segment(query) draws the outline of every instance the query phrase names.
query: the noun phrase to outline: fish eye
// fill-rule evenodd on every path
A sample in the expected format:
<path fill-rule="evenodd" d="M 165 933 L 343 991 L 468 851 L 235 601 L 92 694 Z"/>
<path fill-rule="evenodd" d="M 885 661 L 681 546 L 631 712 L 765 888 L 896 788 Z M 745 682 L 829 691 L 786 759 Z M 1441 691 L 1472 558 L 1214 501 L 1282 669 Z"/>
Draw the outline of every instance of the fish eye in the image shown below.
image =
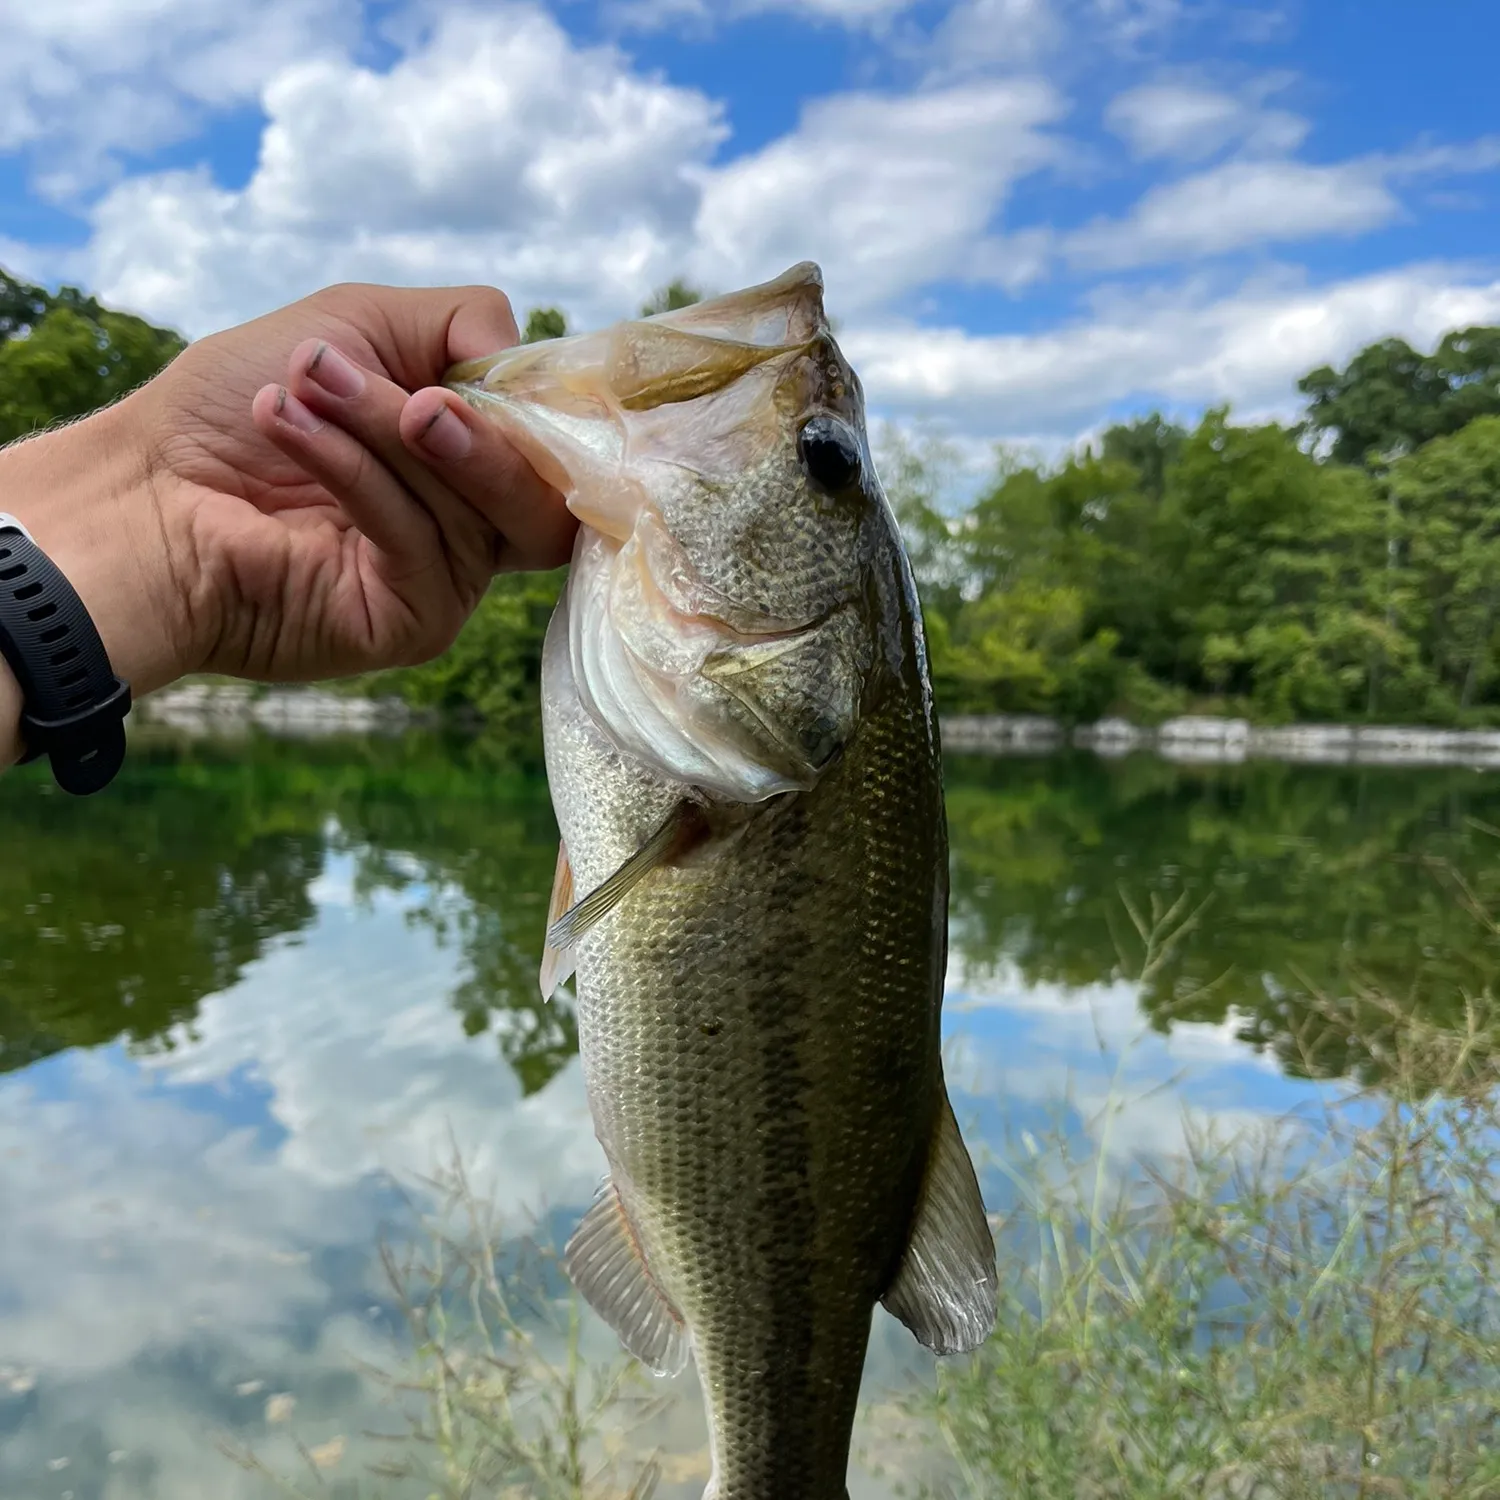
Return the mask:
<path fill-rule="evenodd" d="M 847 491 L 858 482 L 863 469 L 860 448 L 854 433 L 847 424 L 835 417 L 821 415 L 810 418 L 803 426 L 798 437 L 799 453 L 808 474 L 822 488 L 835 492 Z"/>

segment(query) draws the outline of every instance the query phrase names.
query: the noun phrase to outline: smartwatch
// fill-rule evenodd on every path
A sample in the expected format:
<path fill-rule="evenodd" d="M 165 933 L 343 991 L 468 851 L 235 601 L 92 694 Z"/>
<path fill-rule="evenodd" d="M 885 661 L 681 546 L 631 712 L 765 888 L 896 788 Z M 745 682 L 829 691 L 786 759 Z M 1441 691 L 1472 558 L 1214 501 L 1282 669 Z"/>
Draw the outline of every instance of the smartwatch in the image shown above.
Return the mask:
<path fill-rule="evenodd" d="M 24 748 L 22 764 L 48 755 L 56 783 L 69 794 L 86 795 L 99 791 L 113 779 L 123 763 L 125 748 L 124 720 L 132 705 L 129 685 L 114 674 L 100 635 L 76 590 L 15 517 L 0 512 L 0 653 L 16 678 L 22 694 L 20 732 Z"/>

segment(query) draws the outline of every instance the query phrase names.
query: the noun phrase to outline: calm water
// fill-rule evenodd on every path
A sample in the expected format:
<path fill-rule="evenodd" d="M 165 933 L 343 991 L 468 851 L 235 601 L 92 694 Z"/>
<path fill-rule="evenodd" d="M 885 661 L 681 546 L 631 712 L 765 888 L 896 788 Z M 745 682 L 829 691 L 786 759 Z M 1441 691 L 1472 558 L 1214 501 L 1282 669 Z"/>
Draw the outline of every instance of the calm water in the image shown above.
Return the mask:
<path fill-rule="evenodd" d="M 407 1348 L 377 1251 L 414 1234 L 421 1179 L 458 1153 L 481 1191 L 519 1234 L 534 1214 L 564 1234 L 603 1171 L 585 1106 L 568 1008 L 540 1003 L 534 980 L 556 845 L 545 785 L 482 748 L 423 740 L 177 745 L 138 738 L 128 771 L 107 796 L 76 804 L 25 772 L 0 785 L 0 1494 L 15 1498 L 262 1496 L 271 1490 L 218 1451 L 221 1437 L 249 1446 L 312 1493 L 347 1493 L 399 1419 L 365 1363 L 400 1369 Z M 1377 1081 L 1386 1011 L 1362 996 L 1379 990 L 1451 1024 L 1500 963 L 1500 941 L 1476 913 L 1492 893 L 1500 779 L 1469 773 L 1252 766 L 1191 770 L 1153 760 L 954 761 L 948 781 L 955 884 L 947 1030 L 950 1082 L 972 1142 L 1002 1157 L 1019 1131 L 1057 1116 L 1084 1131 L 1113 1091 L 1132 1100 L 1109 1139 L 1120 1156 L 1170 1153 L 1193 1116 L 1232 1128 L 1315 1102 L 1321 1092 Z M 651 1431 L 672 1456 L 660 1496 L 697 1498 L 706 1464 L 691 1372 Z M 880 1313 L 865 1388 L 870 1403 L 931 1372 L 905 1333 Z M 879 1420 L 863 1423 L 860 1441 L 901 1462 Z M 888 1480 L 861 1477 L 852 1500 L 889 1496 Z M 319 1451 L 321 1481 L 295 1456 L 294 1440 Z M 1142 941 L 1160 914 L 1176 941 Z"/>

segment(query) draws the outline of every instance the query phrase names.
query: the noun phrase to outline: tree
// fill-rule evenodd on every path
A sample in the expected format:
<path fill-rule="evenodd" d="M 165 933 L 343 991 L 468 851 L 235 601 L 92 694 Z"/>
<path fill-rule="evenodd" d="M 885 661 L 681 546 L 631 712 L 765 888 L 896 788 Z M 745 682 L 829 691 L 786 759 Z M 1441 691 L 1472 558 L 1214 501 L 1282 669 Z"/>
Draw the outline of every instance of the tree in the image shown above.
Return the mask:
<path fill-rule="evenodd" d="M 180 335 L 129 314 L 108 310 L 71 287 L 52 294 L 0 272 L 0 444 L 59 421 L 80 417 L 115 400 L 151 378 L 186 346 Z"/>
<path fill-rule="evenodd" d="M 564 337 L 568 334 L 566 315 L 557 307 L 539 307 L 529 309 L 521 341 L 524 345 Z"/>
<path fill-rule="evenodd" d="M 704 294 L 679 277 L 656 291 L 641 307 L 641 316 L 653 316 L 664 312 L 678 310 L 692 305 L 702 300 Z"/>
<path fill-rule="evenodd" d="M 1500 623 L 1500 416 L 1477 417 L 1453 435 L 1435 439 L 1392 466 L 1388 481 L 1402 518 L 1401 570 L 1409 612 L 1407 623 L 1452 706 L 1460 712 L 1473 708 L 1497 681 L 1497 627 Z"/>
<path fill-rule="evenodd" d="M 1187 436 L 1186 429 L 1165 419 L 1158 411 L 1126 424 L 1114 424 L 1103 433 L 1101 453 L 1104 459 L 1130 464 L 1137 472 L 1141 492 L 1159 500 L 1165 491 L 1166 474 L 1180 453 Z"/>
<path fill-rule="evenodd" d="M 1372 344 L 1355 355 L 1342 372 L 1323 365 L 1300 380 L 1298 389 L 1310 398 L 1305 426 L 1310 435 L 1329 442 L 1329 455 L 1338 462 L 1384 466 L 1436 437 L 1454 433 L 1478 416 L 1500 414 L 1500 328 L 1477 326 L 1448 333 L 1430 356 L 1420 355 L 1403 340 L 1394 337 Z"/>

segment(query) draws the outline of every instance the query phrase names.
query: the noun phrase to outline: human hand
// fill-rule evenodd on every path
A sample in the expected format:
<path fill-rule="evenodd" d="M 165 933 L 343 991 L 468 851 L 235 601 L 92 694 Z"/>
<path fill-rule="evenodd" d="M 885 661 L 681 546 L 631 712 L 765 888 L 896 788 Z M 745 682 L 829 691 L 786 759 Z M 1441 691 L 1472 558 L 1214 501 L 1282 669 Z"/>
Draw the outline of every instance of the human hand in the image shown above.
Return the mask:
<path fill-rule="evenodd" d="M 554 566 L 566 561 L 576 522 L 496 430 L 435 383 L 450 364 L 515 343 L 515 325 L 506 298 L 487 288 L 413 290 L 345 284 L 192 344 L 160 375 L 122 402 L 75 425 L 28 440 L 0 455 L 5 500 L 78 589 L 101 631 L 116 671 L 143 694 L 191 671 L 206 670 L 265 680 L 312 680 L 425 661 L 448 647 L 498 569 Z"/>

